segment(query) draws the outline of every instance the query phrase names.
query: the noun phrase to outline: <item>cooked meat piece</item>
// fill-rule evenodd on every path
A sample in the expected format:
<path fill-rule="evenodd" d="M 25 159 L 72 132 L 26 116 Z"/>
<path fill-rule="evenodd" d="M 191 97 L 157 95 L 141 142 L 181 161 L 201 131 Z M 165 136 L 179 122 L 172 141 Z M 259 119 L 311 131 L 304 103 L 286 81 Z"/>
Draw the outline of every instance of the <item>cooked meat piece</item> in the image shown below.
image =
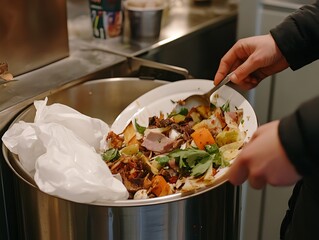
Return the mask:
<path fill-rule="evenodd" d="M 243 117 L 243 110 L 241 109 L 238 110 L 233 112 L 226 112 L 225 115 L 225 120 L 227 124 L 231 127 L 236 127 L 234 128 L 238 127 Z"/>
<path fill-rule="evenodd" d="M 145 137 L 143 142 L 142 145 L 142 146 L 151 151 L 153 151 L 159 153 L 163 153 L 171 151 L 173 148 L 173 147 L 175 140 L 167 137 L 164 134 L 157 132 L 150 131 Z"/>

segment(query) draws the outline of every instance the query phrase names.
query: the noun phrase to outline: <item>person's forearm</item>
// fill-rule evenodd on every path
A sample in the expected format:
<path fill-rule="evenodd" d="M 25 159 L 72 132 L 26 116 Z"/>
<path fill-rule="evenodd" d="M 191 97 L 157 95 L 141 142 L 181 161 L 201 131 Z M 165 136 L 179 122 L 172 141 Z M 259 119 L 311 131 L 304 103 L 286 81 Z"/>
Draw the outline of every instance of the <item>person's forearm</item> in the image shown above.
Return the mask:
<path fill-rule="evenodd" d="M 280 121 L 279 128 L 279 137 L 284 148 L 289 158 L 298 171 L 302 175 L 310 175 L 317 172 L 319 168 L 319 130 L 318 126 L 319 120 L 319 113 L 317 110 L 319 107 L 319 96 L 311 100 L 302 104 L 296 111 L 296 112 L 284 118 Z"/>
<path fill-rule="evenodd" d="M 270 32 L 277 44 L 280 50 L 285 57 L 289 64 L 292 70 L 296 70 L 318 59 L 319 57 L 319 0 L 315 3 L 310 5 L 306 5 L 287 17 L 283 22 L 276 27 L 270 30 Z"/>

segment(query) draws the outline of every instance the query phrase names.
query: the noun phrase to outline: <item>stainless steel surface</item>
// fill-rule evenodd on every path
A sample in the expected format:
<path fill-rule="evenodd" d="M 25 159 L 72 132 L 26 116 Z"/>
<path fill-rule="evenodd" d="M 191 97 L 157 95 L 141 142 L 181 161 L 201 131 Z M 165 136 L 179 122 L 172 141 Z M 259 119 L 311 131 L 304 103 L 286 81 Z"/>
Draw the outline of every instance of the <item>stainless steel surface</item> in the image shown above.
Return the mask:
<path fill-rule="evenodd" d="M 16 81 L 0 85 L 0 116 L 8 115 L 12 115 L 12 112 L 16 113 L 15 109 L 21 109 L 27 105 L 32 103 L 34 99 L 42 97 L 78 83 L 91 79 L 93 75 L 96 77 L 109 77 L 128 76 L 126 64 L 134 64 L 139 61 L 126 61 L 127 57 L 135 56 L 187 36 L 203 31 L 204 28 L 221 26 L 226 22 L 236 17 L 237 11 L 230 7 L 227 12 L 220 15 L 216 13 L 216 9 L 213 4 L 205 7 L 194 6 L 186 0 L 182 6 L 178 4 L 170 8 L 165 25 L 161 30 L 161 35 L 159 41 L 146 46 L 140 46 L 123 44 L 121 37 L 99 41 L 95 39 L 91 36 L 91 21 L 89 17 L 89 10 L 86 0 L 68 0 L 68 15 L 70 16 L 68 22 L 70 54 L 69 56 L 61 60 L 22 75 L 16 77 Z M 84 19 L 89 24 L 85 24 L 80 19 Z M 81 34 L 76 29 L 80 26 Z M 123 72 L 122 64 L 126 70 Z"/>
<path fill-rule="evenodd" d="M 0 118 L 5 119 L 15 113 L 32 103 L 35 99 L 39 99 L 69 87 L 92 79 L 96 79 L 101 77 L 126 76 L 136 76 L 137 73 L 142 75 L 143 78 L 155 78 L 160 79 L 171 78 L 174 72 L 175 81 L 182 75 L 185 79 L 190 77 L 188 71 L 185 69 L 136 58 L 127 58 L 108 53 L 108 52 L 97 50 L 76 50 L 72 56 L 50 65 L 29 73 L 16 77 L 16 81 L 12 81 L 0 85 Z M 4 120 L 0 122 L 0 129 L 7 123 Z M 148 71 L 149 68 L 153 70 Z"/>
<path fill-rule="evenodd" d="M 238 239 L 239 215 L 239 188 L 226 183 L 209 191 L 183 199 L 167 202 L 159 202 L 155 204 L 141 205 L 132 207 L 128 204 L 123 203 L 116 207 L 107 205 L 87 204 L 81 204 L 68 201 L 43 193 L 29 183 L 13 170 L 15 177 L 16 197 L 19 214 L 19 225 L 22 231 L 23 239 L 30 239 L 34 240 L 41 239 L 74 239 L 78 240 L 85 239 L 143 240 L 164 240 L 225 239 L 234 240 Z M 118 113 L 134 99 L 145 92 L 166 82 L 134 79 L 118 78 L 116 79 L 96 80 L 77 85 L 49 96 L 49 102 L 59 102 L 70 106 L 89 116 L 98 117 L 109 123 L 114 121 L 116 113 Z M 15 121 L 23 120 L 30 121 L 35 113 L 30 109 L 18 117 Z M 3 155 L 7 158 L 11 154 L 7 152 Z"/>
<path fill-rule="evenodd" d="M 14 0 L 1 0 L 1 6 L 7 9 L 0 14 L 0 61 L 6 61 L 9 65 L 9 69 L 15 76 L 38 68 L 66 57 L 69 55 L 66 7 L 66 0 L 41 1 L 41 0 L 26 1 Z"/>
<path fill-rule="evenodd" d="M 163 9 L 159 8 L 160 9 L 133 9 L 125 8 L 127 18 L 125 18 L 129 23 L 130 30 L 129 39 L 130 43 L 134 44 L 134 42 L 138 44 L 140 41 L 149 42 L 153 42 L 157 40 L 160 34 L 161 29 L 161 25 L 163 13 Z"/>
<path fill-rule="evenodd" d="M 30 184 L 35 187 L 36 187 L 36 184 L 33 178 L 29 172 L 25 170 L 24 166 L 22 165 L 18 159 L 18 156 L 15 155 L 10 153 L 6 148 L 4 145 L 2 147 L 3 153 L 5 157 L 8 161 L 8 164 L 9 166 L 12 170 L 15 173 Z"/>
<path fill-rule="evenodd" d="M 14 79 L 17 81 L 11 81 L 0 85 L 0 116 L 2 115 L 2 111 L 11 112 L 12 108 L 16 108 L 21 106 L 24 107 L 28 104 L 32 103 L 34 99 L 39 98 L 67 87 L 89 79 L 92 75 L 97 73 L 100 71 L 109 72 L 110 76 L 116 69 L 116 67 L 110 70 L 110 67 L 116 66 L 126 61 L 126 58 L 100 51 L 78 51 L 80 52 L 75 52 L 73 56 L 67 58 L 31 72 L 19 76 Z"/>
<path fill-rule="evenodd" d="M 69 31 L 71 39 L 76 38 L 89 48 L 103 49 L 114 53 L 126 56 L 138 56 L 146 53 L 151 50 L 164 46 L 177 40 L 189 37 L 206 30 L 221 26 L 231 20 L 237 17 L 237 6 L 234 4 L 228 4 L 225 2 L 221 9 L 220 4 L 221 0 L 213 0 L 210 4 L 200 5 L 193 4 L 193 0 L 172 0 L 169 9 L 164 10 L 160 35 L 158 39 L 152 42 L 144 42 L 142 41 L 138 44 L 130 44 L 125 28 L 127 28 L 127 22 L 124 21 L 124 31 L 122 36 L 104 40 L 99 40 L 92 37 L 90 24 L 83 24 L 86 23 L 91 23 L 87 13 L 87 5 L 85 0 L 79 0 L 76 2 L 82 6 L 70 3 L 69 2 L 70 9 L 69 7 L 70 12 L 72 8 L 77 10 L 78 14 L 73 14 L 71 19 L 69 19 Z M 79 25 L 81 25 L 81 33 L 78 32 Z"/>
<path fill-rule="evenodd" d="M 103 51 L 95 51 L 79 50 L 76 47 L 71 57 L 60 63 L 55 63 L 28 74 L 22 75 L 14 85 L 10 84 L 2 85 L 0 89 L 0 137 L 5 132 L 10 123 L 17 115 L 21 111 L 30 105 L 36 99 L 42 99 L 47 96 L 83 82 L 103 77 L 124 76 L 138 76 L 144 79 L 164 79 L 174 81 L 189 78 L 189 74 L 187 70 L 177 67 L 160 64 L 145 60 L 134 58 L 126 58 L 115 56 Z M 0 154 L 0 239 L 24 239 L 24 230 L 20 228 L 24 223 L 18 224 L 21 215 L 25 210 L 20 208 L 20 203 L 16 199 L 15 193 L 19 191 L 14 185 L 16 179 L 19 174 L 6 164 L 3 154 Z M 133 97 L 136 91 L 132 91 Z M 78 99 L 72 99 L 76 102 Z"/>

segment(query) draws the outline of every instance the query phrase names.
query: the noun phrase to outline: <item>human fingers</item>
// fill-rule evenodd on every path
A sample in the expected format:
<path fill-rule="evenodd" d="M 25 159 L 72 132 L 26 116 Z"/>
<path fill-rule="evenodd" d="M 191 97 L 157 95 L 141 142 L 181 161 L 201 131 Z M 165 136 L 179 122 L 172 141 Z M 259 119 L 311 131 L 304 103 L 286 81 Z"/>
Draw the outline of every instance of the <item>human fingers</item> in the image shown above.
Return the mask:
<path fill-rule="evenodd" d="M 289 186 L 298 181 L 301 177 L 296 170 L 288 158 L 280 142 L 278 134 L 278 128 L 279 122 L 278 120 L 263 125 L 259 127 L 250 140 L 243 149 L 235 161 L 237 161 L 243 165 L 248 169 L 248 180 L 251 186 L 257 189 L 261 188 L 268 184 L 275 186 Z"/>
<path fill-rule="evenodd" d="M 263 176 L 265 181 L 269 184 L 273 186 L 289 186 L 297 182 L 301 177 L 298 173 L 293 165 L 288 158 L 286 153 L 281 143 L 279 138 L 278 131 L 279 122 L 278 120 L 270 122 L 261 126 L 256 132 L 255 136 L 252 141 L 253 145 L 253 149 L 247 149 L 253 154 L 259 154 L 254 157 L 260 156 L 259 157 L 264 160 L 255 165 L 254 171 L 251 175 L 255 174 L 258 178 L 259 175 Z M 262 143 L 268 147 L 266 148 L 262 148 Z M 273 154 L 269 154 L 270 151 Z M 252 151 L 256 151 L 255 153 Z"/>
<path fill-rule="evenodd" d="M 232 67 L 230 66 L 222 59 L 220 63 L 219 67 L 214 77 L 214 84 L 216 85 L 220 83 L 228 74 L 230 72 L 231 72 Z"/>
<path fill-rule="evenodd" d="M 214 81 L 215 85 L 219 83 L 229 72 L 232 72 L 230 79 L 232 82 L 240 86 L 245 89 L 250 89 L 258 85 L 259 82 L 267 76 L 260 69 L 263 65 L 263 59 L 259 57 L 254 48 L 249 43 L 254 41 L 250 39 L 242 39 L 237 42 L 224 56 L 221 60 L 219 67 L 215 76 Z"/>
<path fill-rule="evenodd" d="M 250 175 L 248 178 L 248 183 L 249 181 L 250 186 L 256 189 L 261 189 L 265 187 L 267 183 L 264 177 L 258 176 L 260 177 L 254 177 Z"/>
<path fill-rule="evenodd" d="M 242 64 L 242 59 L 238 57 L 238 53 L 236 52 L 240 51 L 240 49 L 241 45 L 236 42 L 231 49 L 229 49 L 225 55 L 224 55 L 220 61 L 220 63 L 217 71 L 215 75 L 214 80 L 215 85 L 216 85 L 225 78 L 228 74 L 234 70 L 239 66 Z"/>
<path fill-rule="evenodd" d="M 252 84 L 250 85 L 254 86 L 258 85 L 262 80 L 271 75 L 281 71 L 290 66 L 280 51 L 271 35 L 267 34 L 268 35 L 263 35 L 241 40 L 237 43 L 242 45 L 242 51 L 238 51 L 238 58 L 246 60 L 235 70 L 231 81 L 237 84 L 247 85 Z M 242 84 L 243 81 L 247 83 Z"/>
<path fill-rule="evenodd" d="M 260 78 L 258 78 L 254 75 L 250 75 L 245 78 L 242 80 L 238 80 L 238 79 L 235 72 L 234 74 L 233 72 L 234 76 L 232 76 L 230 80 L 234 83 L 238 85 L 241 89 L 245 90 L 249 90 L 255 87 L 259 84 L 262 79 Z"/>
<path fill-rule="evenodd" d="M 247 167 L 244 163 L 237 159 L 235 159 L 233 164 L 231 166 L 228 173 L 229 178 L 228 180 L 234 185 L 239 185 L 245 182 L 248 177 L 249 173 L 249 171 Z"/>
<path fill-rule="evenodd" d="M 242 151 L 237 157 L 234 161 L 229 170 L 229 181 L 234 185 L 239 185 L 246 181 L 248 179 L 249 173 L 249 164 L 246 160 L 250 158 L 245 157 L 245 154 L 242 154 L 243 150 L 247 147 L 249 143 L 243 147 Z M 254 140 L 258 135 L 258 131 L 256 131 L 252 136 L 250 139 L 250 142 Z"/>
<path fill-rule="evenodd" d="M 254 159 L 254 141 L 258 140 L 259 134 L 255 133 L 252 137 L 249 143 L 243 148 L 241 153 L 237 157 L 234 161 L 233 165 L 230 167 L 229 174 L 229 181 L 235 185 L 239 185 L 248 180 L 250 186 L 256 189 L 260 189 L 264 187 L 267 183 L 267 181 L 263 171 L 263 166 L 259 162 Z"/>
<path fill-rule="evenodd" d="M 244 90 L 248 90 L 253 88 L 257 86 L 263 78 L 259 77 L 256 76 L 258 76 L 257 74 L 249 75 L 244 79 L 242 80 L 238 80 L 238 79 L 235 72 L 233 71 L 242 63 L 237 62 L 229 71 L 231 72 L 230 79 L 230 81 L 234 82 Z M 216 85 L 224 79 L 227 74 L 229 74 L 228 72 L 226 73 L 217 72 L 215 76 L 214 83 L 214 85 Z M 231 75 L 235 74 L 234 75 L 234 76 Z"/>
<path fill-rule="evenodd" d="M 234 185 L 239 185 L 243 183 L 248 179 L 249 184 L 254 188 L 256 189 L 260 189 L 264 187 L 267 183 L 266 179 L 261 170 L 255 167 L 253 162 L 251 162 L 251 158 L 249 155 L 245 154 L 240 154 L 234 161 L 234 162 L 231 167 L 230 166 L 228 177 L 229 175 L 229 182 L 230 182 Z"/>
<path fill-rule="evenodd" d="M 260 148 L 259 143 L 261 141 L 260 136 L 265 130 L 261 126 L 252 136 L 247 144 L 243 148 L 240 153 L 234 161 L 234 162 L 230 168 L 229 173 L 229 180 L 232 184 L 237 185 L 241 184 L 248 179 L 249 183 L 253 188 L 260 189 L 264 187 L 267 182 L 263 170 L 264 161 L 260 161 L 261 157 L 258 149 L 257 151 L 255 147 Z"/>
<path fill-rule="evenodd" d="M 262 64 L 261 61 L 263 59 L 256 59 L 254 52 L 253 54 L 248 57 L 245 61 L 234 70 L 232 75 L 229 79 L 234 83 L 238 85 L 246 86 L 246 88 L 250 86 L 254 87 L 259 84 L 259 82 L 269 75 L 264 73 L 261 69 Z"/>

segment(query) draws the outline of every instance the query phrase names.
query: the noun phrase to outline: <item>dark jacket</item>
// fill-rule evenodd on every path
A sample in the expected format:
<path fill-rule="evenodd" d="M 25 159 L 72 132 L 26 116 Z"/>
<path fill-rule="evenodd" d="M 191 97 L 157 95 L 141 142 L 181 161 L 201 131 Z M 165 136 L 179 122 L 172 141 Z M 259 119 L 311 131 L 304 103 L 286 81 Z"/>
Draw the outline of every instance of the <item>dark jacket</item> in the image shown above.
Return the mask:
<path fill-rule="evenodd" d="M 319 136 L 319 88 L 318 91 L 318 97 L 309 100 L 298 107 L 294 113 L 282 119 L 279 125 L 279 137 L 284 148 L 289 158 L 303 178 L 295 187 L 293 194 L 289 202 L 289 209 L 282 225 L 282 239 L 288 240 L 295 239 L 301 240 L 319 239 Z M 270 32 L 282 53 L 288 62 L 292 70 L 296 70 L 318 59 L 319 57 L 319 0 L 316 3 L 304 6 L 289 16 L 279 25 Z M 315 78 L 319 76 L 312 76 Z"/>

